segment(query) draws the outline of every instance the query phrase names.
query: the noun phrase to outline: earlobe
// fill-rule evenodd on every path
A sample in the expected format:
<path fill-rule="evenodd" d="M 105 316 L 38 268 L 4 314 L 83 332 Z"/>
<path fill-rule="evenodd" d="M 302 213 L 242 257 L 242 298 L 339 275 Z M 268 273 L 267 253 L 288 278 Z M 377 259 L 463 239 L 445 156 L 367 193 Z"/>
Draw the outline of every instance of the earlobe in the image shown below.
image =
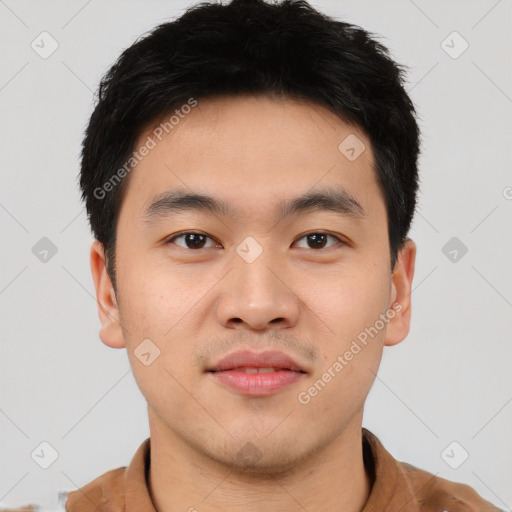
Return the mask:
<path fill-rule="evenodd" d="M 410 328 L 411 310 L 411 293 L 414 274 L 416 253 L 416 243 L 411 239 L 407 239 L 403 246 L 399 252 L 398 257 L 392 277 L 390 300 L 388 315 L 390 319 L 387 326 L 384 344 L 386 346 L 392 346 L 397 344 L 404 340 L 408 333 Z"/>
<path fill-rule="evenodd" d="M 113 285 L 109 275 L 108 276 L 104 247 L 99 241 L 95 240 L 91 246 L 90 255 L 90 265 L 95 287 L 99 318 L 101 323 L 100 333 L 100 338 L 104 344 L 112 348 L 125 348 L 124 334 L 119 319 L 119 310 L 118 303 Z"/>

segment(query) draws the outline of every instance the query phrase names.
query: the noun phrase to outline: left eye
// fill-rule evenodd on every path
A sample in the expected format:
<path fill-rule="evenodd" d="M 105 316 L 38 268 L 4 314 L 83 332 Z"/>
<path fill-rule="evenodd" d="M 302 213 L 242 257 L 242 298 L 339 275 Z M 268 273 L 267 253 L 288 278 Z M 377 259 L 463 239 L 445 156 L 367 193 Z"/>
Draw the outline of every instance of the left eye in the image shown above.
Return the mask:
<path fill-rule="evenodd" d="M 167 244 L 175 242 L 176 240 L 183 239 L 185 245 L 175 244 L 186 249 L 199 249 L 208 248 L 205 243 L 207 239 L 214 243 L 214 240 L 210 237 L 201 233 L 189 232 L 185 232 L 174 236 L 166 241 Z M 328 237 L 341 244 L 344 243 L 337 237 L 328 233 L 318 232 L 314 232 L 302 236 L 298 241 L 305 239 L 307 244 L 313 245 L 309 247 L 304 247 L 307 249 L 322 249 L 326 247 Z M 330 247 L 337 244 L 335 243 L 327 247 Z"/>
<path fill-rule="evenodd" d="M 342 244 L 343 242 L 337 237 L 333 235 L 327 233 L 317 232 L 319 233 L 310 233 L 303 236 L 298 240 L 307 239 L 307 243 L 313 244 L 313 247 L 307 247 L 305 248 L 321 249 L 325 248 L 327 238 L 331 237 L 330 238 Z M 333 244 L 331 245 L 337 245 Z"/>

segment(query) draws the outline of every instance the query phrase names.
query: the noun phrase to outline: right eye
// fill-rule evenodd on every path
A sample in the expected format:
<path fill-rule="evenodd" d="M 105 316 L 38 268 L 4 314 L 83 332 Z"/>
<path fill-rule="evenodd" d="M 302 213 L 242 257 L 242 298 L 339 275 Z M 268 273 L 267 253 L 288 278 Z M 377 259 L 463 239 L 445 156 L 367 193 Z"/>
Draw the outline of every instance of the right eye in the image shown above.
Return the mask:
<path fill-rule="evenodd" d="M 166 245 L 168 245 L 175 242 L 176 240 L 183 239 L 183 245 L 176 243 L 179 247 L 196 250 L 205 248 L 205 241 L 208 239 L 212 241 L 214 240 L 212 238 L 202 233 L 192 232 L 185 232 L 175 235 L 174 235 L 165 242 Z"/>

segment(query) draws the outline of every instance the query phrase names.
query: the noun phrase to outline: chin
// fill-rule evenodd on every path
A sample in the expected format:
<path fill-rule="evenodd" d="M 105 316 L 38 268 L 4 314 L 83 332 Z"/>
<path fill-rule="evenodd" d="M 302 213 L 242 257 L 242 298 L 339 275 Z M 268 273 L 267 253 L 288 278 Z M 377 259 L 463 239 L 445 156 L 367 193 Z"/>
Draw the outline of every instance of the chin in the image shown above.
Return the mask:
<path fill-rule="evenodd" d="M 209 446 L 208 455 L 217 462 L 228 467 L 231 471 L 260 478 L 266 476 L 270 477 L 289 472 L 301 464 L 307 458 L 311 456 L 315 449 L 301 450 L 295 439 L 293 444 L 277 437 L 272 441 L 265 437 L 258 439 L 246 435 L 244 439 L 233 440 L 231 444 L 212 450 L 212 445 Z"/>

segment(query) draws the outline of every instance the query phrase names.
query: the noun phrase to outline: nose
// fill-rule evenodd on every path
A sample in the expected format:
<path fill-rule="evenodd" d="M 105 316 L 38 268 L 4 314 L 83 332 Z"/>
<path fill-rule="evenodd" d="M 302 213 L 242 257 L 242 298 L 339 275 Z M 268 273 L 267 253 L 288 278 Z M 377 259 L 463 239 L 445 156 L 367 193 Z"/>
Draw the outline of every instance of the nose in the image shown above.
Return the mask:
<path fill-rule="evenodd" d="M 222 284 L 217 302 L 217 320 L 226 328 L 261 331 L 292 327 L 296 325 L 299 317 L 300 305 L 300 299 L 294 291 L 289 273 L 285 272 L 282 265 L 278 265 L 275 260 L 271 260 L 270 250 L 265 252 L 254 261 L 249 263 L 237 255 L 234 259 L 234 267 Z"/>

